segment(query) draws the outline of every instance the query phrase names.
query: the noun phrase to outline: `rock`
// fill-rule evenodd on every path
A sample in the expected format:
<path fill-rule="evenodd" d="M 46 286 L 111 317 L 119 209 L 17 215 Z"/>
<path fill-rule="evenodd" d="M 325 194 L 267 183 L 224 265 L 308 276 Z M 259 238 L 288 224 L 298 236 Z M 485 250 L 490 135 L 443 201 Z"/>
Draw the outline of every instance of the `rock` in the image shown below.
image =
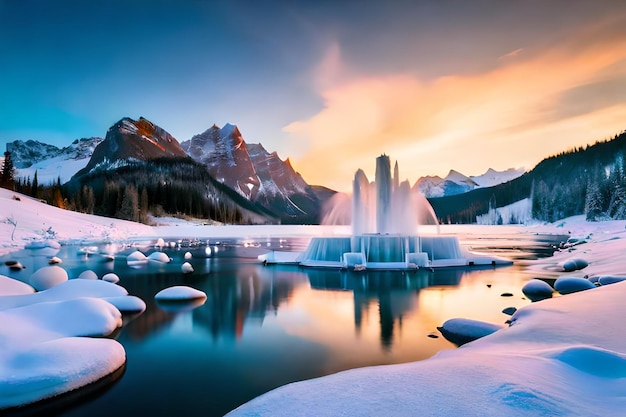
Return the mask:
<path fill-rule="evenodd" d="M 554 290 L 549 284 L 542 280 L 538 279 L 532 279 L 525 284 L 522 288 L 522 292 L 532 301 L 537 301 L 545 299 L 552 297 Z"/>
<path fill-rule="evenodd" d="M 512 307 L 508 307 L 502 310 L 502 314 L 503 313 L 510 316 L 514 314 L 517 310 L 517 309 L 518 308 L 510 306 Z"/>
<path fill-rule="evenodd" d="M 561 277 L 555 281 L 555 284 L 554 288 L 561 294 L 567 294 L 577 292 L 594 288 L 596 288 L 595 284 L 594 284 L 587 279 L 580 277 Z"/>
<path fill-rule="evenodd" d="M 55 256 L 53 256 L 53 257 L 49 259 L 48 263 L 51 265 L 59 264 L 62 263 L 62 260 L 59 258 Z"/>
<path fill-rule="evenodd" d="M 172 260 L 165 253 L 157 251 L 150 254 L 147 258 L 149 260 L 161 263 L 168 263 Z"/>
<path fill-rule="evenodd" d="M 582 259 L 578 258 L 576 259 L 571 259 L 567 261 L 565 261 L 562 265 L 562 267 L 565 272 L 569 272 L 582 269 L 588 266 L 588 262 Z"/>
<path fill-rule="evenodd" d="M 158 292 L 155 296 L 155 300 L 166 301 L 178 301 L 198 299 L 203 299 L 207 297 L 205 292 L 186 286 L 172 286 L 164 289 Z"/>
<path fill-rule="evenodd" d="M 464 344 L 491 334 L 500 329 L 504 326 L 468 319 L 460 318 L 448 319 L 441 327 L 437 328 L 447 340 L 459 346 Z"/>
<path fill-rule="evenodd" d="M 188 262 L 184 262 L 181 267 L 181 271 L 186 274 L 188 274 L 194 272 L 193 266 Z"/>
<path fill-rule="evenodd" d="M 504 292 L 506 293 L 502 293 L 501 296 L 502 297 L 512 297 L 513 295 L 513 294 L 509 292 Z"/>
<path fill-rule="evenodd" d="M 601 276 L 603 277 L 599 277 L 598 281 L 600 285 L 608 285 L 612 284 L 626 280 L 626 276 Z"/>
<path fill-rule="evenodd" d="M 24 267 L 19 261 L 8 260 L 10 261 L 6 261 L 5 264 L 10 270 L 17 271 L 24 269 L 25 269 L 25 265 Z"/>
<path fill-rule="evenodd" d="M 436 333 L 432 332 L 427 335 L 430 338 L 439 338 L 439 337 Z"/>

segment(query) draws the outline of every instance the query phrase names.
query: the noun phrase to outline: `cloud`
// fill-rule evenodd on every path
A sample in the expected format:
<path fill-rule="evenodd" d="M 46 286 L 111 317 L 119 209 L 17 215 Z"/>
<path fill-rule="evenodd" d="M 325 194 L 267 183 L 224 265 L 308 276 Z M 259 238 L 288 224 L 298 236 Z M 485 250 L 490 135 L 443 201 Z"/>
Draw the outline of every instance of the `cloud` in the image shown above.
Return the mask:
<path fill-rule="evenodd" d="M 623 130 L 626 117 L 626 97 L 602 98 L 607 85 L 626 76 L 626 39 L 623 33 L 604 38 L 600 30 L 595 39 L 585 32 L 585 42 L 577 43 L 578 39 L 531 56 L 517 50 L 505 55 L 517 58 L 501 60 L 495 69 L 478 74 L 459 76 L 443 76 L 428 83 L 411 74 L 394 74 L 379 76 L 359 76 L 319 91 L 325 105 L 319 112 L 308 119 L 293 122 L 284 128 L 291 140 L 306 145 L 306 154 L 294 160 L 294 165 L 307 181 L 344 190 L 349 189 L 355 170 L 363 167 L 369 178 L 373 178 L 374 158 L 384 152 L 400 162 L 401 176 L 414 181 L 421 175 L 434 174 L 444 175 L 451 167 L 470 175 L 478 174 L 490 167 L 502 169 L 524 165 L 529 168 L 550 154 L 610 136 Z M 321 68 L 346 68 L 335 61 L 341 55 L 336 50 Z M 564 100 L 574 97 L 581 100 L 574 105 L 564 106 Z"/>

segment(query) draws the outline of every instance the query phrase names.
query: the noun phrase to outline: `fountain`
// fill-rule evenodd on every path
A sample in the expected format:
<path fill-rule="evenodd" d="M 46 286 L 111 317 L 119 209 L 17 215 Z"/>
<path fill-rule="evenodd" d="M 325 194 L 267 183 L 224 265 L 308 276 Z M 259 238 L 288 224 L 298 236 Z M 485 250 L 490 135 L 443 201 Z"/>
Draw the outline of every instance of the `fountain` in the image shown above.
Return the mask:
<path fill-rule="evenodd" d="M 265 263 L 293 263 L 307 267 L 325 267 L 361 270 L 365 269 L 402 270 L 408 269 L 482 265 L 511 264 L 511 262 L 497 258 L 481 256 L 463 252 L 456 236 L 440 235 L 435 213 L 427 200 L 420 193 L 412 192 L 408 180 L 400 183 L 397 161 L 394 167 L 394 173 L 392 178 L 389 156 L 381 155 L 376 162 L 375 183 L 370 183 L 361 168 L 355 174 L 353 184 L 352 207 L 352 235 L 344 237 L 313 237 L 305 251 L 300 254 L 273 252 L 258 257 Z M 437 224 L 437 233 L 433 235 L 421 235 L 417 233 L 418 224 Z"/>

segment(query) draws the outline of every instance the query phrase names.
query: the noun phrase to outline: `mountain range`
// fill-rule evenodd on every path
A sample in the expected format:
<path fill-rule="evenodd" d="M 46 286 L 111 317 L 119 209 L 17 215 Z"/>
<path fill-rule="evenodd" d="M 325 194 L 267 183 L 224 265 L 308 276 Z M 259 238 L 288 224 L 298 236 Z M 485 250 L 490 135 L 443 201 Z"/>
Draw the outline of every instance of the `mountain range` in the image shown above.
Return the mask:
<path fill-rule="evenodd" d="M 450 170 L 448 174 L 443 178 L 436 176 L 430 176 L 422 177 L 417 180 L 413 188 L 419 190 L 422 194 L 428 198 L 450 196 L 465 193 L 479 188 L 492 187 L 499 184 L 505 183 L 521 176 L 525 172 L 524 168 L 520 168 L 516 169 L 512 168 L 504 171 L 497 171 L 490 168 L 484 174 L 477 176 L 467 176 L 454 170 Z"/>
<path fill-rule="evenodd" d="M 165 130 L 144 118 L 136 120 L 125 117 L 109 128 L 105 138 L 88 138 L 77 140 L 67 147 L 61 148 L 35 141 L 15 141 L 7 145 L 21 177 L 32 177 L 37 170 L 40 184 L 49 184 L 60 180 L 76 193 L 84 186 L 92 187 L 98 193 L 102 193 L 107 186 L 121 178 L 123 184 L 133 184 L 138 190 L 150 190 L 150 208 L 155 208 L 157 195 L 163 192 L 156 183 L 146 182 L 146 163 L 150 162 L 150 169 L 158 170 L 163 183 L 168 183 L 167 178 L 180 176 L 176 170 L 188 169 L 187 184 L 205 202 L 186 203 L 188 209 L 193 205 L 196 212 L 202 215 L 209 212 L 229 210 L 236 206 L 250 222 L 318 223 L 325 203 L 336 193 L 332 190 L 308 184 L 294 169 L 289 159 L 283 160 L 274 152 L 269 152 L 260 144 L 246 142 L 237 126 L 230 124 L 220 127 L 215 125 L 185 141 L 180 142 Z M 421 177 L 413 186 L 413 190 L 421 192 L 435 204 L 436 210 L 443 210 L 439 198 L 458 196 L 508 183 L 524 175 L 524 168 L 501 171 L 490 169 L 480 176 L 467 176 L 453 169 L 443 178 L 436 176 Z M 176 211 L 187 211 L 178 200 L 167 206 Z M 106 211 L 110 215 L 120 209 L 121 194 L 116 206 Z M 96 201 L 103 203 L 102 197 L 96 197 Z M 179 182 L 179 192 L 185 186 Z"/>

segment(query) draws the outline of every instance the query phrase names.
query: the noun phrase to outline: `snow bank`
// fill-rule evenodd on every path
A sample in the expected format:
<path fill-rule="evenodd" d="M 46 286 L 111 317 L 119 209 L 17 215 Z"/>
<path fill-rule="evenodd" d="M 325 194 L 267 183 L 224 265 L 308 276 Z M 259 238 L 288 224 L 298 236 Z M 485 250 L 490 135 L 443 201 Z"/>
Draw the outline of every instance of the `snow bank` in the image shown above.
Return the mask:
<path fill-rule="evenodd" d="M 78 213 L 53 207 L 24 195 L 0 188 L 0 256 L 28 245 L 34 248 L 40 242 L 48 240 L 53 235 L 56 242 L 64 243 L 69 242 L 76 243 L 94 241 L 102 241 L 123 240 L 137 236 L 145 237 L 154 236 L 154 229 L 146 225 L 122 220 Z"/>
<path fill-rule="evenodd" d="M 617 282 L 610 285 L 539 301 L 518 310 L 511 318 L 511 325 L 454 350 L 443 351 L 428 360 L 406 364 L 355 369 L 316 379 L 286 385 L 256 398 L 232 411 L 228 416 L 281 416 L 304 415 L 327 416 L 395 416 L 416 415 L 511 416 L 574 415 L 595 416 L 622 415 L 626 405 L 626 333 L 619 317 L 626 315 L 626 282 Z M 563 277 L 562 263 L 575 256 L 588 262 L 584 274 L 600 276 L 618 276 L 626 274 L 626 221 L 587 223 L 582 215 L 553 224 L 524 228 L 538 232 L 566 233 L 585 242 L 567 248 L 550 258 L 521 262 L 530 272 L 554 278 Z M 553 291 L 542 284 L 546 294 Z"/>
<path fill-rule="evenodd" d="M 312 380 L 290 384 L 263 395 L 231 412 L 229 416 L 284 416 L 301 415 L 334 416 L 338 415 L 363 416 L 385 415 L 390 416 L 420 415 L 439 416 L 457 415 L 470 416 L 501 416 L 574 415 L 597 416 L 620 415 L 626 407 L 625 333 L 621 321 L 609 319 L 626 314 L 626 307 L 622 301 L 626 294 L 626 282 L 538 302 L 518 310 L 512 317 L 512 325 L 454 350 L 443 351 L 428 360 L 407 364 L 356 369 Z M 598 317 L 608 318 L 599 322 Z"/>
<path fill-rule="evenodd" d="M 0 394 L 0 409 L 24 405 L 61 394 L 84 386 L 112 373 L 125 364 L 125 353 L 123 348 L 116 340 L 100 338 L 96 339 L 81 336 L 106 336 L 123 324 L 120 312 L 108 302 L 95 298 L 79 298 L 68 300 L 27 304 L 21 307 L 0 311 Z M 21 296 L 30 299 L 38 294 Z"/>

